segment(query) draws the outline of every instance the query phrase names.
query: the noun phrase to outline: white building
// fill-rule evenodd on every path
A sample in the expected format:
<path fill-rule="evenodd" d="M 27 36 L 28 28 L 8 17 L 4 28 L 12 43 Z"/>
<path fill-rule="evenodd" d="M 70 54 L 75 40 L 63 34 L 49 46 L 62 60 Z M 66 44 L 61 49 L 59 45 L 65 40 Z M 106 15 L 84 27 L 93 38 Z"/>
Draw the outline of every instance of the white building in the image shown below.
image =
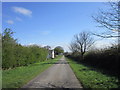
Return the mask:
<path fill-rule="evenodd" d="M 54 58 L 54 50 L 52 50 L 51 54 L 52 52 L 52 56 L 50 57 Z"/>
<path fill-rule="evenodd" d="M 53 60 L 54 56 L 54 50 L 49 50 L 49 52 L 47 58 L 47 59 L 52 58 Z"/>

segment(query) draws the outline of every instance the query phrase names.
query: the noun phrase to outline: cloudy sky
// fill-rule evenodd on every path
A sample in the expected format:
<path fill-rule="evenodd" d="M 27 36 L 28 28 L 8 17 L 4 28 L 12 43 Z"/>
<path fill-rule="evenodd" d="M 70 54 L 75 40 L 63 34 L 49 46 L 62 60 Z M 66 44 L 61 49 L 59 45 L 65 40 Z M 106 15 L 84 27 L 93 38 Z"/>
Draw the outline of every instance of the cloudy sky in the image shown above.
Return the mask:
<path fill-rule="evenodd" d="M 96 32 L 101 29 L 95 27 L 98 25 L 96 24 L 91 16 L 98 12 L 98 9 L 101 8 L 105 10 L 107 8 L 104 3 L 100 2 L 15 2 L 3 2 L 2 5 L 2 16 L 3 30 L 6 28 L 10 28 L 14 32 L 14 38 L 17 38 L 19 43 L 23 44 L 21 45 L 37 44 L 42 46 L 47 45 L 51 46 L 52 47 L 61 46 L 66 50 L 64 51 L 69 51 L 68 47 L 74 35 L 83 31 L 87 31 Z M 100 47 L 106 45 L 108 45 L 108 41 L 107 43 L 106 40 L 101 40 L 103 41 L 98 41 L 98 43 L 96 43 L 96 47 Z"/>

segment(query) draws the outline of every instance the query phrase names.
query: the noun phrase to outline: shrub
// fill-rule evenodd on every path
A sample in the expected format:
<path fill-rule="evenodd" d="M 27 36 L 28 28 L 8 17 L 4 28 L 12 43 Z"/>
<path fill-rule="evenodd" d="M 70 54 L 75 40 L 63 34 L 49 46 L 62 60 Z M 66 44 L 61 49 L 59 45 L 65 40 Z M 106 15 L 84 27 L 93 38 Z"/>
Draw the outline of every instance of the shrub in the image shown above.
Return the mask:
<path fill-rule="evenodd" d="M 84 64 L 86 64 L 93 67 L 100 69 L 103 69 L 101 70 L 106 71 L 110 73 L 115 75 L 119 75 L 119 59 L 118 59 L 120 55 L 119 51 L 120 45 L 114 45 L 111 47 L 106 48 L 99 50 L 97 49 L 92 51 L 88 51 L 84 54 L 84 58 L 82 61 L 79 53 L 72 53 L 71 55 L 67 55 L 68 57 L 80 62 Z"/>
<path fill-rule="evenodd" d="M 2 67 L 3 69 L 14 68 L 20 66 L 25 66 L 33 63 L 42 61 L 46 60 L 47 55 L 48 53 L 47 49 L 40 47 L 36 45 L 28 46 L 22 46 L 22 45 L 17 43 L 17 40 L 12 37 L 13 32 L 9 29 L 5 29 L 4 33 L 3 31 L 2 40 L 2 47 L 3 45 L 2 52 Z"/>
<path fill-rule="evenodd" d="M 84 57 L 84 61 L 81 62 L 84 62 L 92 66 L 98 67 L 105 70 L 112 72 L 116 72 L 114 73 L 118 74 L 119 69 L 118 71 L 119 65 L 119 59 L 118 58 L 120 54 L 118 52 L 118 46 L 116 45 L 117 46 L 113 46 L 105 49 L 93 51 L 88 52 Z"/>

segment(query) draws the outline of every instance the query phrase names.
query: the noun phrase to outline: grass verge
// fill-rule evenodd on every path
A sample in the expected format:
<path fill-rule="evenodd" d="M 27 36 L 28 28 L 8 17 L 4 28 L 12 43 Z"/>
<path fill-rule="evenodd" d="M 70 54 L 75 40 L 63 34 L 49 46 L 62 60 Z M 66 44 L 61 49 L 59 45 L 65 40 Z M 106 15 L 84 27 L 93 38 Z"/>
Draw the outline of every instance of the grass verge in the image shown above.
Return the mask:
<path fill-rule="evenodd" d="M 60 59 L 62 57 L 60 56 L 56 57 L 58 58 L 48 60 L 41 62 L 32 64 L 28 66 L 17 67 L 17 68 L 9 70 L 3 70 L 2 73 L 2 88 L 19 88 L 23 86 L 25 84 L 32 79 L 45 70 Z"/>
<path fill-rule="evenodd" d="M 104 88 L 108 89 L 113 88 L 120 88 L 120 86 L 118 78 L 109 76 L 106 75 L 101 73 L 102 72 L 97 71 L 93 68 L 89 67 L 86 66 L 76 62 L 76 61 L 71 60 L 73 59 L 68 59 L 67 57 L 67 59 L 69 63 L 69 64 L 73 70 L 75 74 L 78 79 L 82 84 L 84 88 L 89 88 L 93 89 L 98 88 Z"/>

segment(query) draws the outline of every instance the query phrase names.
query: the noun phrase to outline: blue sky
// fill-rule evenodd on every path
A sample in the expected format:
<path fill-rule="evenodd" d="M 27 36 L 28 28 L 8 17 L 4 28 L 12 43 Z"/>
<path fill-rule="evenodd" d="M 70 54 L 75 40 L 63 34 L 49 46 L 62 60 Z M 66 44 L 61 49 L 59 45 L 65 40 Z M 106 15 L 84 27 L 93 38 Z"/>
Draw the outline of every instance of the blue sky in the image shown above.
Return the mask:
<path fill-rule="evenodd" d="M 99 2 L 25 2 L 15 2 L 17 3 L 9 2 L 5 2 L 3 3 L 2 4 L 2 16 L 3 30 L 6 28 L 10 28 L 15 32 L 14 37 L 15 38 L 17 38 L 19 43 L 20 43 L 23 45 L 36 44 L 44 46 L 44 45 L 48 45 L 52 47 L 61 46 L 66 50 L 64 51 L 69 51 L 68 47 L 74 35 L 83 31 L 89 31 L 96 32 L 98 28 L 96 28 L 96 24 L 97 25 L 94 21 L 91 16 L 98 12 L 99 7 L 100 8 L 107 9 L 103 3 Z"/>

